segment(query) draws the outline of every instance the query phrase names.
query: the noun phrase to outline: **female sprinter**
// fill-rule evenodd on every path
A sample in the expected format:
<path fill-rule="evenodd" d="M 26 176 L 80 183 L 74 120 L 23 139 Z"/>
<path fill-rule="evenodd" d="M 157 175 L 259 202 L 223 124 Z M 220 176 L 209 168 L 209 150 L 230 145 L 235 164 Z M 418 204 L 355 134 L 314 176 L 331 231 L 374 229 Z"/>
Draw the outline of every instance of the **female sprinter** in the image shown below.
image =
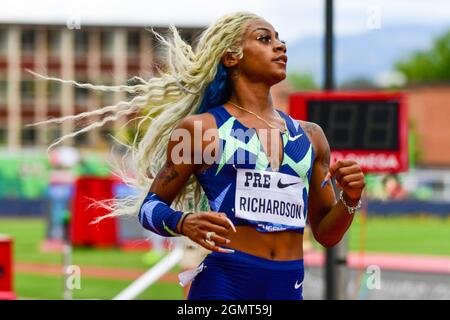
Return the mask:
<path fill-rule="evenodd" d="M 314 237 L 324 246 L 331 247 L 340 240 L 350 225 L 353 217 L 351 208 L 357 205 L 365 184 L 360 167 L 353 161 L 342 161 L 329 168 L 330 152 L 326 137 L 318 125 L 296 120 L 275 109 L 270 100 L 270 87 L 286 78 L 286 47 L 270 23 L 254 15 L 238 14 L 223 18 L 205 32 L 196 54 L 201 56 L 203 48 L 210 47 L 211 58 L 217 66 L 216 77 L 204 94 L 214 96 L 223 96 L 223 100 L 208 104 L 206 112 L 185 117 L 177 125 L 167 149 L 166 162 L 155 178 L 139 214 L 142 226 L 163 234 L 181 234 L 213 252 L 206 257 L 192 283 L 188 299 L 301 299 L 303 278 L 302 235 L 307 213 Z M 206 194 L 212 211 L 188 213 L 176 212 L 168 207 L 192 174 L 195 176 Z M 185 162 L 173 161 L 178 153 L 174 151 L 184 131 L 193 140 Z M 343 192 L 341 201 L 336 202 L 331 186 L 320 186 L 328 174 L 335 177 Z M 205 152 L 215 150 L 213 163 L 206 163 Z M 214 139 L 204 138 L 209 129 L 217 130 Z M 202 156 L 202 162 L 194 161 Z M 202 99 L 207 101 L 210 97 L 206 96 Z"/>
<path fill-rule="evenodd" d="M 158 38 L 167 48 L 169 73 L 133 86 L 113 87 L 112 90 L 123 90 L 135 94 L 133 100 L 95 111 L 96 115 L 112 112 L 104 122 L 95 122 L 81 131 L 87 131 L 119 117 L 143 110 L 146 115 L 140 122 L 149 120 L 148 127 L 138 145 L 133 144 L 131 148 L 137 172 L 136 180 L 127 176 L 126 181 L 135 187 L 139 195 L 111 205 L 112 214 L 137 214 L 143 227 L 164 236 L 184 236 L 211 252 L 197 269 L 187 299 L 254 299 L 302 299 L 303 267 L 303 231 L 308 218 L 314 238 L 325 247 L 332 247 L 340 241 L 351 223 L 365 185 L 364 176 L 358 164 L 352 161 L 339 161 L 330 167 L 330 148 L 323 132 L 317 124 L 294 119 L 273 106 L 269 88 L 286 78 L 286 46 L 270 23 L 253 14 L 240 12 L 222 17 L 202 34 L 194 50 L 182 40 L 174 27 L 172 40 Z M 330 183 L 324 183 L 333 176 L 342 192 L 337 202 Z M 211 212 L 198 210 L 202 191 L 206 195 Z M 194 210 L 189 212 L 187 203 L 194 201 Z M 88 84 L 75 84 L 92 88 L 105 89 Z M 63 118 L 64 119 L 84 117 L 88 114 Z"/>

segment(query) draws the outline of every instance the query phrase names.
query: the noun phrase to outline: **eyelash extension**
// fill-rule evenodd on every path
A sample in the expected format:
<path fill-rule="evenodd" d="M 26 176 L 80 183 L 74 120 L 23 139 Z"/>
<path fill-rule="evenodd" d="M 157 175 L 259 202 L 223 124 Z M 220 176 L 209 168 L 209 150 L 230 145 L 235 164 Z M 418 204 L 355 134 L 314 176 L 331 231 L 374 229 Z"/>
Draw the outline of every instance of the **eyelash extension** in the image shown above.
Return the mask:
<path fill-rule="evenodd" d="M 257 39 L 258 40 L 264 39 L 265 40 L 271 40 L 271 36 L 267 35 L 260 35 L 262 36 L 258 36 Z"/>
<path fill-rule="evenodd" d="M 262 36 L 258 36 L 257 39 L 258 40 L 264 39 L 267 40 L 271 40 L 271 36 L 267 35 L 260 35 Z M 282 40 L 278 40 L 285 45 L 286 45 L 286 41 Z"/>

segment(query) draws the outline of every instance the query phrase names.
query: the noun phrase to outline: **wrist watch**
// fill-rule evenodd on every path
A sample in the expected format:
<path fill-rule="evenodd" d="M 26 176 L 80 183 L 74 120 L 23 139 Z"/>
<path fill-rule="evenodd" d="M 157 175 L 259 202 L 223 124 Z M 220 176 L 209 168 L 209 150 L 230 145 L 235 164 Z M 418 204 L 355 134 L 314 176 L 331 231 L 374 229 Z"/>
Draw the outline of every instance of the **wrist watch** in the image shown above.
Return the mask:
<path fill-rule="evenodd" d="M 347 204 L 343 196 L 343 190 L 341 190 L 339 195 L 339 199 L 340 199 L 348 211 L 348 213 L 352 215 L 353 214 L 359 209 L 361 208 L 362 202 L 360 198 L 358 202 L 355 206 L 352 207 Z"/>

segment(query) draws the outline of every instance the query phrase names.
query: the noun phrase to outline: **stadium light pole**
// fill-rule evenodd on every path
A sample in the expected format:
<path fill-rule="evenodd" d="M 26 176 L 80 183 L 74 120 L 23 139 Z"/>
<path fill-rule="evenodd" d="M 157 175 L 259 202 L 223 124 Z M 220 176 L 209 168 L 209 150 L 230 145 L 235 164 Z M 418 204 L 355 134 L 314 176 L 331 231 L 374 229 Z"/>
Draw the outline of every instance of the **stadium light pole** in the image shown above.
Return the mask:
<path fill-rule="evenodd" d="M 326 300 L 346 299 L 347 249 L 347 240 L 345 236 L 340 243 L 333 247 L 326 250 L 325 279 L 325 290 L 324 294 Z M 324 90 L 331 91 L 335 89 L 334 76 L 334 42 L 333 19 L 333 0 L 325 0 L 325 54 L 324 58 L 325 66 L 324 70 L 325 72 Z M 333 182 L 333 187 L 337 196 L 337 191 Z"/>
<path fill-rule="evenodd" d="M 325 70 L 325 75 L 324 90 L 334 90 L 334 66 L 333 62 L 334 57 L 333 56 L 334 45 L 333 17 L 333 0 L 326 0 L 325 7 Z"/>

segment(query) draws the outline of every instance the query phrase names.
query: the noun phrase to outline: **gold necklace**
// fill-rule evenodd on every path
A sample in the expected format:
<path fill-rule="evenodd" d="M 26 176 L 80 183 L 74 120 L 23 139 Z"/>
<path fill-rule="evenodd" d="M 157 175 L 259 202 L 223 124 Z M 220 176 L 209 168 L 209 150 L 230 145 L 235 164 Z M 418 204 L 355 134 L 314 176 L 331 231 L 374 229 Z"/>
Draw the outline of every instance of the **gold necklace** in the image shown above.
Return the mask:
<path fill-rule="evenodd" d="M 286 133 L 287 132 L 287 128 L 286 121 L 277 114 L 278 118 L 279 118 L 283 121 L 284 125 L 284 131 L 282 131 L 277 127 L 271 124 L 267 121 L 261 117 L 257 114 L 238 105 L 230 101 L 227 102 L 230 103 L 230 104 L 242 110 L 252 114 L 262 121 L 266 123 L 267 125 L 273 129 L 277 129 L 281 131 L 282 133 Z"/>

